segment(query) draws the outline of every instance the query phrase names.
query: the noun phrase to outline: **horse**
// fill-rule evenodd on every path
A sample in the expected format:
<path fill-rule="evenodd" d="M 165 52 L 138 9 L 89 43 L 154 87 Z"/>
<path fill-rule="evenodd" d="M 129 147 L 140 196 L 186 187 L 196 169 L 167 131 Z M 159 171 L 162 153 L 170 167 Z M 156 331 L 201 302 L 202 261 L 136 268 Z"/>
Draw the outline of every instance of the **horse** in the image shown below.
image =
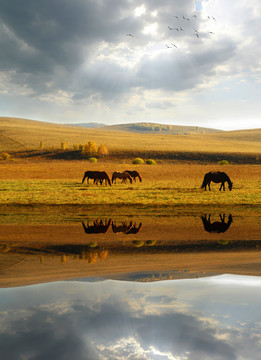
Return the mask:
<path fill-rule="evenodd" d="M 99 181 L 102 186 L 103 180 L 105 181 L 105 185 L 109 184 L 111 187 L 111 181 L 107 173 L 108 172 L 102 171 L 96 171 L 94 175 L 94 182 L 97 186 Z"/>
<path fill-rule="evenodd" d="M 82 181 L 82 184 L 87 177 L 87 182 L 89 185 L 89 179 L 94 179 L 96 171 L 86 171 L 84 174 Z"/>
<path fill-rule="evenodd" d="M 93 179 L 94 180 L 93 183 L 97 185 L 99 181 L 102 186 L 103 181 L 104 179 L 107 186 L 108 182 L 111 187 L 111 182 L 109 177 L 107 173 L 104 171 L 86 171 L 82 180 L 82 184 L 87 177 L 87 182 L 89 185 L 89 179 Z"/>
<path fill-rule="evenodd" d="M 108 230 L 111 224 L 111 219 L 108 220 L 105 220 L 103 224 L 103 220 L 97 220 L 93 221 L 93 225 L 89 225 L 89 221 L 88 220 L 86 226 L 82 220 L 82 223 L 83 227 L 86 234 L 91 234 L 106 233 Z"/>
<path fill-rule="evenodd" d="M 208 186 L 210 192 L 210 185 L 211 181 L 215 183 L 220 183 L 221 181 L 221 185 L 219 189 L 221 192 L 222 186 L 224 191 L 225 191 L 225 182 L 228 182 L 228 186 L 230 191 L 232 190 L 232 186 L 233 184 L 230 179 L 228 175 L 224 172 L 216 171 L 218 172 L 210 172 L 206 174 L 205 174 L 203 182 L 201 188 L 205 188 L 205 191 L 207 186 Z"/>
<path fill-rule="evenodd" d="M 225 214 L 223 214 L 223 218 L 220 213 L 219 216 L 221 220 L 221 222 L 216 221 L 216 222 L 211 223 L 210 216 L 209 214 L 208 219 L 207 218 L 206 213 L 205 216 L 201 216 L 202 221 L 204 226 L 205 231 L 209 232 L 210 233 L 223 233 L 227 231 L 231 224 L 233 220 L 232 221 L 232 216 L 231 214 L 229 215 L 227 223 L 225 221 Z"/>
<path fill-rule="evenodd" d="M 113 171 L 112 178 L 112 183 L 116 182 L 116 180 L 117 178 L 122 179 L 122 183 L 127 183 L 127 180 L 129 180 L 132 185 L 132 179 L 130 175 L 125 171 L 121 173 L 117 171 L 115 171 L 114 173 Z"/>
<path fill-rule="evenodd" d="M 142 182 L 142 178 L 138 171 L 134 170 L 135 171 L 125 170 L 133 179 L 136 183 L 136 177 L 138 177 L 140 182 Z"/>

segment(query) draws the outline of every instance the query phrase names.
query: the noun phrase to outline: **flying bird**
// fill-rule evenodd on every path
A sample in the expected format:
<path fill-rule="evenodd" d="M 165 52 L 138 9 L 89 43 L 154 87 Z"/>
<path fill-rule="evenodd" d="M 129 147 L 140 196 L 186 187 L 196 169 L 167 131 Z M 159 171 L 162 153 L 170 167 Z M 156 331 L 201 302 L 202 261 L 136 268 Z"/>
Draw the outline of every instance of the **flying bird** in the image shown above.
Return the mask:
<path fill-rule="evenodd" d="M 126 36 L 135 37 L 131 34 L 129 33 L 127 34 L 126 35 Z"/>
<path fill-rule="evenodd" d="M 194 19 L 197 19 L 197 16 L 195 15 L 191 16 L 196 18 Z"/>
<path fill-rule="evenodd" d="M 197 33 L 193 35 L 197 36 L 198 39 L 199 37 L 199 33 L 198 35 Z"/>
<path fill-rule="evenodd" d="M 173 46 L 177 48 L 177 46 L 176 45 L 172 43 Z"/>
<path fill-rule="evenodd" d="M 168 48 L 171 48 L 171 46 L 169 46 L 166 44 L 164 45 Z"/>
<path fill-rule="evenodd" d="M 173 30 L 173 28 L 172 28 L 169 26 L 168 25 L 169 30 Z"/>
<path fill-rule="evenodd" d="M 211 31 L 211 32 L 208 33 L 213 34 L 215 33 Z"/>
<path fill-rule="evenodd" d="M 172 16 L 175 17 L 177 19 L 179 19 L 178 16 Z"/>
<path fill-rule="evenodd" d="M 181 28 L 180 26 L 180 31 L 185 31 Z"/>

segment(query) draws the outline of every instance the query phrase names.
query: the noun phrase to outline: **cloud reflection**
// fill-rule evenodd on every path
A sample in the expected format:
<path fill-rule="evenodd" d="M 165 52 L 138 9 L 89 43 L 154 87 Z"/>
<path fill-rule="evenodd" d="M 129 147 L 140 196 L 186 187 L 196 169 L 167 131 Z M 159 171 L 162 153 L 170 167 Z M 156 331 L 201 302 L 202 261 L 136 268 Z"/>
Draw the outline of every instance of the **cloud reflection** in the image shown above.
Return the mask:
<path fill-rule="evenodd" d="M 19 359 L 121 359 L 125 358 L 134 359 L 230 359 L 247 358 L 256 359 L 261 348 L 260 341 L 261 318 L 259 301 L 261 289 L 254 280 L 255 286 L 247 286 L 255 278 L 231 276 L 188 280 L 168 281 L 144 284 L 110 280 L 96 283 L 82 282 L 64 282 L 0 290 L 0 329 L 0 346 L 4 359 Z"/>

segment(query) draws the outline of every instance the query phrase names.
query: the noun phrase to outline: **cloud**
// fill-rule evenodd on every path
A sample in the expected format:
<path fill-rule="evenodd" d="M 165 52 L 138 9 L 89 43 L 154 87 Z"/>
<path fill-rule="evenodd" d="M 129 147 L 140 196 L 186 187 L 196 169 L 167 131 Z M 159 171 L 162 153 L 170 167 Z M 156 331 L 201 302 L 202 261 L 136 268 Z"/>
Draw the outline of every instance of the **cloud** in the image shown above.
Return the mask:
<path fill-rule="evenodd" d="M 0 45 L 2 50 L 0 60 L 0 73 L 5 93 L 9 95 L 17 105 L 19 112 L 19 97 L 30 97 L 32 108 L 39 109 L 39 102 L 57 104 L 56 112 L 67 111 L 75 112 L 80 103 L 86 106 L 85 111 L 92 111 L 88 106 L 96 100 L 105 107 L 109 104 L 112 114 L 118 113 L 120 106 L 127 112 L 133 112 L 133 106 L 129 108 L 129 99 L 148 91 L 161 91 L 160 99 L 157 103 L 166 104 L 170 93 L 174 94 L 187 92 L 188 100 L 193 100 L 193 91 L 211 88 L 222 82 L 225 76 L 237 81 L 243 78 L 247 78 L 260 87 L 260 47 L 261 35 L 257 30 L 261 17 L 260 5 L 257 0 L 241 0 L 236 3 L 229 3 L 224 0 L 216 0 L 197 2 L 193 0 L 163 1 L 145 1 L 141 4 L 138 0 L 129 1 L 105 0 L 78 0 L 72 1 L 66 0 L 46 1 L 34 0 L 9 2 L 0 0 Z M 168 110 L 163 104 L 161 111 L 164 117 L 169 117 Z M 148 104 L 148 110 L 153 109 L 151 102 L 148 98 L 144 105 Z M 66 94 L 65 98 L 61 102 L 61 94 Z M 211 18 L 215 14 L 216 22 Z M 134 37 L 126 36 L 130 32 Z"/>

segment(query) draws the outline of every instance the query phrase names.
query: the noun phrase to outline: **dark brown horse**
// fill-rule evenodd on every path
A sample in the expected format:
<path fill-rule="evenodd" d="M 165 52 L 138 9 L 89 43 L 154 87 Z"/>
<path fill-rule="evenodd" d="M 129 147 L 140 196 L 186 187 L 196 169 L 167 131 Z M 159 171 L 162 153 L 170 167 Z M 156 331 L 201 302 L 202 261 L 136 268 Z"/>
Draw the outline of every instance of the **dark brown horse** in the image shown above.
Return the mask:
<path fill-rule="evenodd" d="M 122 179 L 122 182 L 127 183 L 127 180 L 129 180 L 131 184 L 132 183 L 132 179 L 130 175 L 125 171 L 121 173 L 122 172 L 115 171 L 114 173 L 113 171 L 112 178 L 112 183 L 116 183 L 116 180 L 117 178 Z"/>
<path fill-rule="evenodd" d="M 100 181 L 101 186 L 103 182 L 104 181 L 106 186 L 108 183 L 111 187 L 111 181 L 107 173 L 108 172 L 102 171 L 96 171 L 95 175 L 94 176 L 94 182 L 97 186 Z"/>
<path fill-rule="evenodd" d="M 232 215 L 230 214 L 226 223 L 225 221 L 225 214 L 222 215 L 224 216 L 219 215 L 221 222 L 218 221 L 211 223 L 210 216 L 209 214 L 208 219 L 207 218 L 206 213 L 205 216 L 201 216 L 201 217 L 204 227 L 205 230 L 210 233 L 223 233 L 227 231 L 231 224 L 233 220 L 232 219 Z"/>
<path fill-rule="evenodd" d="M 86 171 L 84 174 L 82 181 L 82 184 L 86 178 L 87 180 L 88 185 L 89 183 L 89 179 L 94 179 L 95 177 L 95 175 L 96 171 Z"/>
<path fill-rule="evenodd" d="M 105 185 L 109 184 L 111 187 L 111 181 L 108 175 L 105 171 L 86 171 L 82 180 L 82 184 L 86 178 L 89 185 L 89 179 L 93 179 L 94 181 L 92 182 L 96 184 L 96 185 L 100 182 L 101 186 L 104 180 L 105 181 Z"/>
<path fill-rule="evenodd" d="M 127 173 L 132 177 L 135 182 L 136 182 L 136 177 L 138 177 L 140 182 L 142 182 L 142 178 L 138 171 L 134 170 L 135 171 L 126 170 Z"/>
<path fill-rule="evenodd" d="M 215 183 L 221 183 L 221 185 L 219 189 L 221 192 L 222 186 L 224 191 L 225 191 L 225 182 L 228 182 L 228 186 L 230 191 L 232 190 L 232 186 L 233 184 L 230 179 L 228 175 L 224 172 L 216 171 L 218 172 L 210 172 L 206 174 L 205 174 L 203 182 L 201 188 L 205 188 L 206 191 L 206 189 L 207 185 L 210 191 L 210 185 L 211 181 Z"/>
<path fill-rule="evenodd" d="M 93 221 L 93 225 L 89 225 L 89 221 L 88 220 L 86 226 L 83 221 L 82 223 L 83 227 L 86 234 L 91 234 L 106 233 L 109 228 L 111 224 L 111 219 L 103 221 L 104 220 L 98 220 L 98 219 Z"/>

